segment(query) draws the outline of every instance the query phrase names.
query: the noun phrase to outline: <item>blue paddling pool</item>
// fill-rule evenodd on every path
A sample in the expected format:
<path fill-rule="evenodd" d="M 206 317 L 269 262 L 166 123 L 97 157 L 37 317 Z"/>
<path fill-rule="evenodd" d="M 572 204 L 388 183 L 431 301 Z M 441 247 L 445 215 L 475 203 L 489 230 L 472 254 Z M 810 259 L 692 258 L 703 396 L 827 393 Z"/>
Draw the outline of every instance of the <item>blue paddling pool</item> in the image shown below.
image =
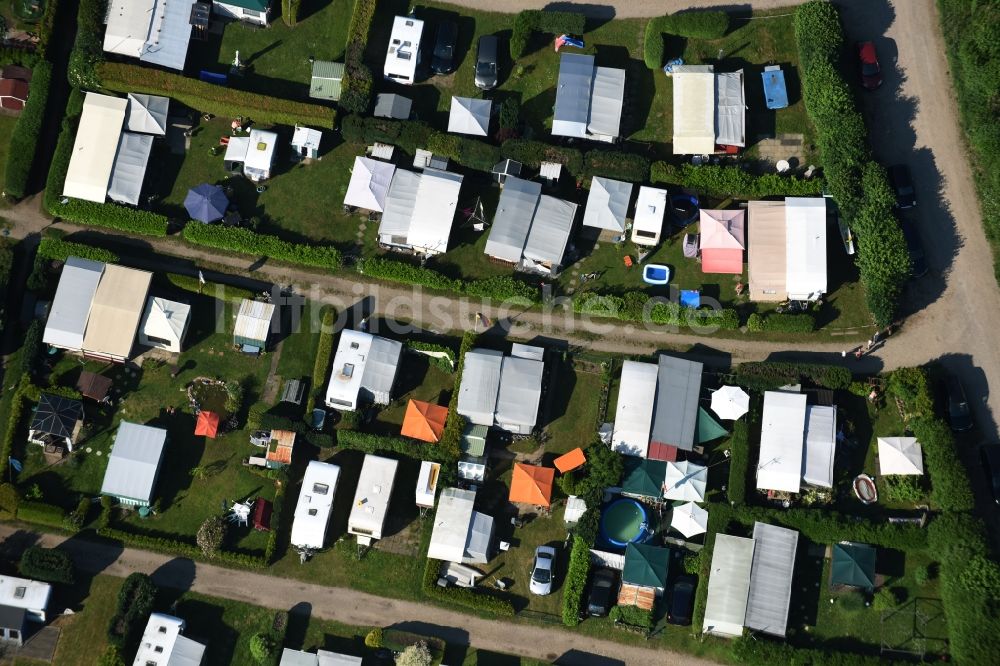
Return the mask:
<path fill-rule="evenodd" d="M 602 515 L 600 526 L 601 534 L 606 541 L 615 546 L 623 548 L 629 543 L 640 543 L 645 541 L 652 535 L 648 524 L 646 510 L 640 502 L 630 498 L 620 498 L 606 507 Z"/>
<path fill-rule="evenodd" d="M 670 270 L 668 266 L 659 264 L 646 264 L 643 269 L 643 279 L 646 283 L 654 285 L 665 285 L 669 283 L 670 277 Z"/>

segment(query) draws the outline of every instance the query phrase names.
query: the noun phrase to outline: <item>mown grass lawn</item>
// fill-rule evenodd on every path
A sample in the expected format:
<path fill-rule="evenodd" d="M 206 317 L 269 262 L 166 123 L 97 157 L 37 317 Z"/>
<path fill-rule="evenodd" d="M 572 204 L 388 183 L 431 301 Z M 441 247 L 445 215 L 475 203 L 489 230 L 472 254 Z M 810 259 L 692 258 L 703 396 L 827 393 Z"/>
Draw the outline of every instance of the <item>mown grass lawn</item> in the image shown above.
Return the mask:
<path fill-rule="evenodd" d="M 17 122 L 18 118 L 4 115 L 0 115 L 0 182 L 5 182 L 5 174 L 10 140 Z M 5 199 L 0 198 L 0 209 L 10 206 Z"/>
<path fill-rule="evenodd" d="M 550 384 L 550 390 L 556 392 L 552 402 L 551 422 L 545 425 L 545 431 L 548 436 L 545 452 L 558 455 L 579 447 L 585 447 L 595 440 L 600 396 L 603 384 L 602 375 L 587 370 L 571 368 L 563 364 L 558 369 L 557 379 Z"/>
<path fill-rule="evenodd" d="M 96 663 L 107 647 L 107 629 L 110 618 L 114 615 L 117 602 L 117 594 L 124 579 L 106 575 L 99 575 L 92 578 L 79 580 L 70 590 L 60 589 L 57 594 L 70 596 L 71 600 L 65 603 L 67 607 L 73 608 L 74 614 L 61 620 L 61 634 L 53 663 L 57 666 L 91 666 Z"/>

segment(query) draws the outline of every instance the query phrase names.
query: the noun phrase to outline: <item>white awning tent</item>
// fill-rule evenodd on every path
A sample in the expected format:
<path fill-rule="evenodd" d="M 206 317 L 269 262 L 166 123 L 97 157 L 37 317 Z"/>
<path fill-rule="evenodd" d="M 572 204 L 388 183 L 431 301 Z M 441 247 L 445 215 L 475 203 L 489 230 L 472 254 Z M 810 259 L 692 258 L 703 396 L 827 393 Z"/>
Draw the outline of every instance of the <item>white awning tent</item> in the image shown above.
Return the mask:
<path fill-rule="evenodd" d="M 880 475 L 920 475 L 924 474 L 922 455 L 922 447 L 915 437 L 877 437 Z"/>
<path fill-rule="evenodd" d="M 296 125 L 293 134 L 291 141 L 291 148 L 299 157 L 313 159 L 318 158 L 320 146 L 322 139 L 322 131 L 304 126 Z"/>
<path fill-rule="evenodd" d="M 448 127 L 448 132 L 478 136 L 487 136 L 489 132 L 490 119 L 492 104 L 489 100 L 452 96 Z"/>
<path fill-rule="evenodd" d="M 401 169 L 396 170 L 385 198 L 383 215 L 379 227 L 379 239 L 381 243 L 426 254 L 440 254 L 447 250 L 463 178 L 461 175 L 427 167 L 421 174 Z"/>
<path fill-rule="evenodd" d="M 120 136 L 107 195 L 112 201 L 132 205 L 138 205 L 140 198 L 142 187 L 153 143 L 153 136 L 128 132 L 122 132 Z"/>
<path fill-rule="evenodd" d="M 347 192 L 344 199 L 344 205 L 357 207 L 366 210 L 378 212 L 384 212 L 387 196 L 397 168 L 392 164 L 364 157 L 355 157 Z"/>
<path fill-rule="evenodd" d="M 114 497 L 124 504 L 139 506 L 146 506 L 150 504 L 162 461 L 167 435 L 165 429 L 123 421 L 119 425 L 108 461 L 100 494 Z"/>
<path fill-rule="evenodd" d="M 565 53 L 561 55 L 552 128 L 552 136 L 566 136 L 612 142 L 619 137 L 624 94 L 625 69 L 595 67 L 595 59 L 592 55 Z"/>
<path fill-rule="evenodd" d="M 750 201 L 748 204 L 747 237 L 749 292 L 750 299 L 756 301 L 783 301 L 787 298 L 786 265 L 787 244 L 786 239 L 785 204 L 780 201 Z"/>
<path fill-rule="evenodd" d="M 500 351 L 484 349 L 474 349 L 466 353 L 463 363 L 463 369 L 459 393 L 457 409 L 459 414 L 469 419 L 473 424 L 489 426 L 494 425 L 494 418 L 500 386 L 503 355 Z"/>
<path fill-rule="evenodd" d="M 143 313 L 153 274 L 144 271 L 107 263 L 90 306 L 90 312 L 83 340 L 82 351 L 89 356 L 115 362 L 123 362 L 129 358 Z"/>
<path fill-rule="evenodd" d="M 564 512 L 564 523 L 571 525 L 577 523 L 583 516 L 587 509 L 586 501 L 580 497 L 571 495 L 567 499 Z"/>
<path fill-rule="evenodd" d="M 617 139 L 620 134 L 620 129 L 624 95 L 625 77 L 626 73 L 624 69 L 604 67 L 595 67 L 590 106 L 590 114 L 587 129 L 590 138 L 610 143 Z"/>
<path fill-rule="evenodd" d="M 742 147 L 746 145 L 745 122 L 746 107 L 744 99 L 744 93 L 743 71 L 715 74 L 715 140 L 716 144 Z"/>
<path fill-rule="evenodd" d="M 808 405 L 806 410 L 804 459 L 802 464 L 803 474 L 802 478 L 805 483 L 815 486 L 829 488 L 833 487 L 833 475 L 836 446 L 836 408 L 831 406 Z"/>
<path fill-rule="evenodd" d="M 520 262 L 525 245 L 528 238 L 541 193 L 541 184 L 514 177 L 507 177 L 502 189 L 485 249 L 486 255 L 515 264 Z"/>
<path fill-rule="evenodd" d="M 807 399 L 805 394 L 773 391 L 766 391 L 764 397 L 760 446 L 757 471 L 757 489 L 770 490 L 798 493 L 801 486 L 802 464 Z"/>
<path fill-rule="evenodd" d="M 535 263 L 535 268 L 552 268 L 561 264 L 572 231 L 577 209 L 577 204 L 547 195 L 542 195 L 535 210 L 530 229 L 523 251 L 523 259 Z"/>
<path fill-rule="evenodd" d="M 686 461 L 674 462 L 668 460 L 664 485 L 665 490 L 664 497 L 669 500 L 704 502 L 708 478 L 707 467 Z"/>
<path fill-rule="evenodd" d="M 387 514 L 398 466 L 397 460 L 366 453 L 358 479 L 357 487 L 348 521 L 348 532 L 357 536 L 359 544 L 369 543 L 382 538 L 382 532 Z"/>
<path fill-rule="evenodd" d="M 98 288 L 105 267 L 103 263 L 77 257 L 69 257 L 64 264 L 59 282 L 50 309 L 43 336 L 43 343 L 55 347 L 77 351 L 82 350 L 84 336 L 90 315 L 91 305 Z"/>
<path fill-rule="evenodd" d="M 525 435 L 530 434 L 536 424 L 541 395 L 542 376 L 544 371 L 544 363 L 540 361 L 512 356 L 505 356 L 502 361 L 500 381 L 495 413 L 496 425 L 509 432 Z"/>
<path fill-rule="evenodd" d="M 174 353 L 180 353 L 190 320 L 190 305 L 171 301 L 161 297 L 148 298 L 139 334 L 140 344 L 167 350 Z"/>
<path fill-rule="evenodd" d="M 628 211 L 633 184 L 598 176 L 593 178 L 583 218 L 583 225 L 608 231 L 624 233 Z"/>
<path fill-rule="evenodd" d="M 117 152 L 119 140 L 126 114 L 127 99 L 87 92 L 85 98 L 72 153 L 64 184 L 63 196 L 101 203 L 105 202 Z"/>
<path fill-rule="evenodd" d="M 737 637 L 742 635 L 746 616 L 754 554 L 755 543 L 752 539 L 717 533 L 712 558 L 703 626 L 704 633 L 727 637 Z"/>
<path fill-rule="evenodd" d="M 340 466 L 316 461 L 310 461 L 304 474 L 297 502 L 295 506 L 290 542 L 293 547 L 318 550 L 323 548 L 340 473 Z"/>
<path fill-rule="evenodd" d="M 673 83 L 673 154 L 710 154 L 715 152 L 716 139 L 715 122 L 715 97 L 716 93 L 714 69 L 711 65 L 687 65 L 674 68 L 672 75 Z"/>
<path fill-rule="evenodd" d="M 137 58 L 144 62 L 176 70 L 183 70 L 192 30 L 190 21 L 191 11 L 196 0 L 113 0 L 109 4 L 103 50 L 107 52 Z"/>
<path fill-rule="evenodd" d="M 708 528 L 708 511 L 699 507 L 694 501 L 690 501 L 682 505 L 673 507 L 671 514 L 671 528 L 678 531 L 686 538 L 690 538 L 706 532 Z"/>
<path fill-rule="evenodd" d="M 637 199 L 632 231 L 632 239 L 634 243 L 645 245 L 655 245 L 659 243 L 663 227 L 667 198 L 667 193 L 666 189 L 645 186 L 641 186 Z"/>
<path fill-rule="evenodd" d="M 128 103 L 126 129 L 131 132 L 161 136 L 165 135 L 167 127 L 167 120 L 169 108 L 169 98 L 160 96 L 136 93 L 129 93 L 127 97 Z"/>
<path fill-rule="evenodd" d="M 799 197 L 790 197 L 785 200 L 786 234 L 786 261 L 787 268 L 786 283 L 788 298 L 796 300 L 814 300 L 827 292 L 827 234 L 826 201 L 824 197 L 803 198 Z"/>
<path fill-rule="evenodd" d="M 435 517 L 428 552 L 428 558 L 463 564 L 484 564 L 489 561 L 494 533 L 493 517 L 474 511 L 476 491 L 448 488 L 442 491 Z"/>
<path fill-rule="evenodd" d="M 622 454 L 645 457 L 648 451 L 658 373 L 658 365 L 631 361 L 624 361 L 622 369 L 621 378 L 611 445 L 614 450 Z"/>
<path fill-rule="evenodd" d="M 751 629 L 783 638 L 786 633 L 797 545 L 799 535 L 797 531 L 755 521 L 753 533 L 753 557 L 746 611 L 745 626 Z"/>

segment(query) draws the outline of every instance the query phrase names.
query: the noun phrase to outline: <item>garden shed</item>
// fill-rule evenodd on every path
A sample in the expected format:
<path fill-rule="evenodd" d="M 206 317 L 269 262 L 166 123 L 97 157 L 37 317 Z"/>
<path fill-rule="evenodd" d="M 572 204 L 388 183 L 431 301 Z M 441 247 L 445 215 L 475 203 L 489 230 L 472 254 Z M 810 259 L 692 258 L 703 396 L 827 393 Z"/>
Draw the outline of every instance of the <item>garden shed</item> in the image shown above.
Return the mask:
<path fill-rule="evenodd" d="M 244 352 L 255 353 L 265 350 L 274 321 L 277 306 L 268 302 L 247 299 L 243 299 L 239 309 L 234 328 L 234 345 L 241 347 Z"/>
<path fill-rule="evenodd" d="M 655 406 L 653 414 L 651 436 L 647 456 L 659 460 L 676 460 L 677 450 L 691 451 L 695 443 L 696 427 L 703 368 L 702 363 L 660 354 L 658 361 Z"/>
<path fill-rule="evenodd" d="M 128 104 L 126 99 L 88 92 L 85 97 L 70 161 L 64 183 L 63 196 L 100 203 L 105 202 Z"/>
<path fill-rule="evenodd" d="M 152 297 L 147 302 L 139 334 L 139 344 L 166 350 L 175 353 L 180 353 L 190 322 L 190 305 L 173 301 L 160 297 Z"/>
<path fill-rule="evenodd" d="M 397 460 L 370 454 L 366 454 L 359 474 L 356 492 L 348 520 L 347 531 L 356 536 L 359 545 L 370 545 L 375 540 L 381 539 L 394 485 L 398 464 Z"/>
<path fill-rule="evenodd" d="M 309 550 L 319 550 L 323 548 L 341 468 L 336 465 L 311 460 L 306 468 L 294 512 L 290 541 L 294 548 Z"/>
<path fill-rule="evenodd" d="M 471 423 L 488 427 L 494 424 L 497 399 L 499 393 L 503 360 L 503 354 L 499 351 L 477 348 L 466 353 L 459 391 L 457 410 L 459 414 L 467 418 Z"/>
<path fill-rule="evenodd" d="M 315 60 L 312 67 L 309 96 L 314 99 L 319 99 L 329 101 L 339 101 L 342 90 L 342 83 L 345 71 L 345 64 L 343 63 L 321 60 Z"/>
<path fill-rule="evenodd" d="M 700 209 L 699 247 L 702 263 L 702 272 L 710 274 L 742 274 L 744 265 L 746 214 L 746 210 L 714 210 Z"/>
<path fill-rule="evenodd" d="M 832 545 L 832 558 L 830 574 L 830 586 L 841 585 L 866 589 L 874 589 L 876 582 L 876 551 L 873 546 L 861 543 L 843 541 Z"/>
<path fill-rule="evenodd" d="M 488 432 L 487 426 L 468 423 L 465 428 L 459 442 L 461 456 L 457 465 L 459 479 L 475 482 L 480 482 L 484 480 L 488 461 L 486 455 L 486 440 Z"/>
<path fill-rule="evenodd" d="M 318 159 L 320 146 L 322 139 L 322 131 L 296 124 L 291 141 L 291 148 L 294 154 L 300 159 Z"/>
<path fill-rule="evenodd" d="M 510 502 L 546 507 L 550 505 L 555 473 L 555 469 L 514 462 L 509 498 Z"/>
<path fill-rule="evenodd" d="M 490 120 L 492 104 L 490 100 L 453 96 L 451 102 L 448 126 L 448 132 L 478 136 L 487 136 L 489 132 Z"/>
<path fill-rule="evenodd" d="M 167 431 L 164 429 L 123 421 L 119 425 L 102 484 L 101 494 L 116 498 L 122 504 L 141 507 L 150 505 L 161 466 L 167 439 Z"/>
<path fill-rule="evenodd" d="M 73 351 L 80 351 L 83 347 L 83 341 L 90 315 L 91 305 L 98 288 L 105 267 L 103 263 L 78 257 L 69 257 L 64 264 L 54 297 L 49 312 L 43 336 L 43 342 L 48 345 Z"/>
<path fill-rule="evenodd" d="M 647 456 L 655 399 L 658 367 L 650 363 L 642 363 L 628 360 L 623 363 L 611 445 L 613 450 L 626 455 L 643 457 Z"/>
<path fill-rule="evenodd" d="M 76 384 L 76 388 L 84 398 L 88 398 L 98 402 L 104 401 L 108 394 L 113 384 L 113 380 L 109 377 L 89 371 L 82 370 Z"/>
<path fill-rule="evenodd" d="M 72 452 L 74 443 L 83 424 L 83 406 L 81 401 L 42 392 L 33 413 L 28 435 L 28 441 L 44 446 L 54 445 Z"/>
<path fill-rule="evenodd" d="M 818 487 L 829 488 L 833 486 L 834 463 L 836 450 L 837 410 L 832 406 L 807 405 L 805 426 L 806 430 L 803 466 L 803 482 Z"/>
<path fill-rule="evenodd" d="M 609 233 L 616 237 L 625 232 L 627 217 L 633 184 L 631 183 L 595 176 L 592 180 L 583 219 L 583 225 Z"/>
<path fill-rule="evenodd" d="M 170 99 L 166 97 L 139 93 L 129 93 L 127 97 L 128 103 L 125 129 L 129 132 L 160 136 L 164 136 L 166 133 Z"/>
<path fill-rule="evenodd" d="M 30 91 L 29 83 L 24 80 L 0 78 L 0 108 L 16 115 L 23 111 L 25 105 Z"/>
<path fill-rule="evenodd" d="M 359 156 L 355 158 L 347 191 L 343 202 L 345 206 L 351 206 L 380 213 L 384 211 L 387 197 L 396 169 L 395 165 L 365 157 Z"/>
<path fill-rule="evenodd" d="M 377 95 L 373 113 L 374 117 L 381 117 L 395 119 L 405 120 L 409 118 L 412 106 L 412 100 L 403 96 L 395 94 L 382 93 Z"/>
<path fill-rule="evenodd" d="M 333 362 L 331 375 L 326 394 L 326 403 L 328 407 L 344 411 L 355 411 L 363 401 L 386 406 L 390 402 L 402 353 L 402 346 L 400 342 L 358 331 L 344 329 L 341 333 Z"/>
<path fill-rule="evenodd" d="M 753 533 L 754 548 L 745 624 L 750 629 L 783 638 L 786 633 L 798 538 L 797 531 L 755 521 Z"/>
<path fill-rule="evenodd" d="M 704 633 L 727 637 L 738 637 L 742 635 L 746 616 L 754 554 L 755 543 L 753 539 L 721 534 L 716 535 L 710 571 L 704 620 L 702 629 Z"/>
<path fill-rule="evenodd" d="M 796 493 L 800 491 L 807 400 L 805 394 L 775 391 L 767 391 L 764 395 L 764 403 L 761 430 L 761 437 L 757 471 L 757 489 Z"/>
<path fill-rule="evenodd" d="M 493 517 L 474 511 L 476 491 L 448 488 L 442 491 L 434 521 L 428 552 L 428 558 L 461 564 L 484 564 L 488 562 L 492 553 L 495 530 Z"/>

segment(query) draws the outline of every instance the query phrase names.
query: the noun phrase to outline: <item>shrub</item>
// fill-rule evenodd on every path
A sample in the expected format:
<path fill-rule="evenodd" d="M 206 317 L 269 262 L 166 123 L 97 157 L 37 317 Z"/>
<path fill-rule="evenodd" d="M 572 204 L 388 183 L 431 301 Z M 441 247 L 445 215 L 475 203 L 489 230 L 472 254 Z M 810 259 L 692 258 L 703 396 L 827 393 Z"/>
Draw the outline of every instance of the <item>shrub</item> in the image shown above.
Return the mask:
<path fill-rule="evenodd" d="M 647 320 L 658 325 L 679 327 L 686 326 L 697 329 L 705 329 L 716 328 L 726 330 L 736 330 L 739 326 L 739 317 L 734 309 L 723 309 L 719 310 L 682 308 L 677 302 L 654 301 L 643 291 L 631 291 L 620 295 L 595 292 L 587 292 L 573 299 L 574 312 L 628 321 L 641 322 Z"/>
<path fill-rule="evenodd" d="M 76 23 L 76 36 L 73 49 L 70 55 L 67 74 L 70 84 L 77 89 L 97 89 L 101 85 L 95 71 L 95 65 L 103 60 L 103 41 L 106 0 L 80 0 Z"/>
<path fill-rule="evenodd" d="M 914 572 L 914 579 L 917 585 L 922 587 L 928 584 L 934 577 L 933 565 L 923 565 L 916 568 Z"/>
<path fill-rule="evenodd" d="M 534 141 L 526 139 L 509 139 L 501 145 L 500 151 L 503 158 L 517 161 L 532 169 L 539 169 L 542 162 L 560 163 L 573 178 L 582 178 L 585 174 L 583 153 L 577 149 L 553 146 L 540 141 Z"/>
<path fill-rule="evenodd" d="M 899 601 L 894 591 L 888 587 L 883 587 L 876 592 L 873 598 L 872 605 L 875 611 L 883 612 L 894 609 L 898 606 Z"/>
<path fill-rule="evenodd" d="M 420 641 L 403 649 L 395 658 L 395 663 L 399 666 L 431 666 L 433 659 L 428 644 L 424 641 Z"/>
<path fill-rule="evenodd" d="M 716 39 L 724 36 L 728 27 L 728 15 L 720 11 L 700 11 L 678 14 L 668 15 L 652 19 L 647 23 L 644 35 L 643 53 L 646 66 L 654 70 L 660 69 L 664 63 L 664 33 L 699 39 Z"/>
<path fill-rule="evenodd" d="M 61 529 L 65 527 L 65 520 L 66 516 L 64 511 L 61 507 L 37 501 L 22 501 L 19 505 L 17 515 L 17 519 L 22 521 L 46 526 Z"/>
<path fill-rule="evenodd" d="M 10 137 L 6 165 L 4 188 L 4 195 L 16 199 L 21 199 L 26 195 L 32 166 L 43 127 L 44 119 L 52 78 L 52 65 L 44 60 L 34 64 L 27 100 Z"/>
<path fill-rule="evenodd" d="M 567 626 L 576 626 L 580 621 L 587 582 L 591 566 L 590 551 L 593 541 L 588 542 L 577 534 L 573 540 L 569 563 L 564 584 L 562 610 L 562 621 Z M 589 513 L 597 510 L 591 509 Z"/>
<path fill-rule="evenodd" d="M 500 104 L 498 116 L 498 131 L 495 138 L 499 143 L 515 137 L 519 134 L 520 123 L 521 107 L 519 97 L 511 95 L 504 98 Z"/>
<path fill-rule="evenodd" d="M 301 0 L 282 0 L 282 8 L 281 13 L 283 22 L 290 27 L 297 25 L 299 12 L 301 3 Z"/>
<path fill-rule="evenodd" d="M 650 182 L 662 183 L 694 189 L 709 196 L 757 199 L 774 196 L 808 196 L 822 193 L 825 182 L 821 177 L 805 180 L 791 176 L 787 177 L 772 173 L 755 175 L 737 166 L 711 165 L 694 166 L 690 164 L 676 165 L 661 161 L 657 161 L 650 166 Z"/>
<path fill-rule="evenodd" d="M 496 276 L 462 283 L 464 293 L 474 296 L 502 301 L 520 301 L 528 303 L 537 303 L 541 298 L 537 287 L 511 276 Z"/>
<path fill-rule="evenodd" d="M 107 633 L 109 643 L 127 654 L 136 648 L 154 604 L 156 595 L 156 588 L 148 575 L 141 573 L 132 573 L 126 578 L 119 591 L 117 598 L 116 611 L 110 620 Z"/>
<path fill-rule="evenodd" d="M 462 285 L 461 281 L 451 279 L 432 269 L 399 260 L 376 257 L 367 257 L 358 261 L 355 265 L 358 273 L 374 278 L 414 285 L 419 285 L 429 288 L 444 291 L 461 291 Z"/>
<path fill-rule="evenodd" d="M 103 248 L 72 242 L 57 238 L 46 236 L 41 239 L 36 256 L 52 261 L 64 261 L 71 256 L 107 263 L 117 263 L 121 260 L 118 255 L 111 251 Z"/>
<path fill-rule="evenodd" d="M 737 367 L 735 373 L 736 383 L 751 389 L 760 391 L 776 389 L 781 386 L 799 383 L 837 390 L 849 388 L 852 378 L 850 370 L 842 366 L 818 364 L 779 362 L 744 362 Z"/>
<path fill-rule="evenodd" d="M 794 314 L 785 314 L 771 313 L 765 317 L 763 323 L 765 331 L 772 332 L 795 333 L 805 333 L 812 332 L 815 328 L 815 319 L 813 315 L 808 313 Z"/>
<path fill-rule="evenodd" d="M 334 246 L 290 242 L 271 235 L 258 233 L 245 228 L 195 223 L 190 223 L 184 227 L 183 237 L 186 241 L 199 245 L 256 256 L 265 256 L 271 259 L 307 266 L 336 270 L 342 265 L 340 253 Z"/>
<path fill-rule="evenodd" d="M 945 511 L 971 511 L 974 506 L 974 498 L 968 474 L 962 462 L 952 431 L 944 421 L 935 417 L 912 419 L 909 425 L 921 444 L 926 467 L 931 483 L 931 498 L 936 507 Z"/>
<path fill-rule="evenodd" d="M 276 644 L 270 635 L 262 633 L 257 633 L 250 638 L 249 649 L 251 655 L 257 662 L 262 664 L 272 660 L 276 652 Z"/>
<path fill-rule="evenodd" d="M 408 458 L 431 460 L 444 463 L 451 463 L 457 459 L 440 447 L 430 444 L 424 444 L 415 448 L 413 441 L 404 437 L 385 436 L 351 430 L 337 430 L 337 437 L 338 445 L 343 449 L 360 451 L 365 453 L 392 454 Z"/>
<path fill-rule="evenodd" d="M 765 321 L 763 316 L 757 313 L 752 313 L 747 320 L 747 330 L 750 332 L 762 332 L 765 328 Z"/>
<path fill-rule="evenodd" d="M 91 503 L 90 498 L 82 498 L 75 509 L 66 516 L 65 523 L 66 528 L 71 531 L 79 531 L 85 524 L 90 511 Z"/>
<path fill-rule="evenodd" d="M 583 475 L 576 484 L 576 494 L 584 499 L 589 506 L 598 506 L 605 488 L 617 486 L 620 482 L 623 474 L 623 461 L 622 457 L 603 444 L 595 443 L 585 449 L 585 453 L 587 460 Z M 576 530 L 577 534 L 588 527 L 590 512 L 587 512 L 578 525 Z M 596 537 L 596 511 L 593 516 L 594 534 L 586 537 L 586 541 L 593 541 Z"/>
<path fill-rule="evenodd" d="M 475 611 L 488 613 L 502 617 L 513 617 L 515 608 L 509 599 L 493 593 L 481 587 L 477 588 L 466 588 L 454 587 L 442 588 L 437 585 L 438 575 L 442 562 L 439 560 L 427 558 L 424 574 L 422 581 L 422 590 L 424 595 L 436 600 L 461 606 Z"/>
<path fill-rule="evenodd" d="M 0 510 L 6 511 L 12 516 L 16 515 L 20 500 L 20 495 L 16 487 L 11 483 L 5 483 L 0 484 Z"/>
<path fill-rule="evenodd" d="M 650 169 L 650 162 L 646 157 L 632 153 L 628 153 L 617 151 L 591 150 L 585 154 L 585 172 L 587 176 L 601 176 L 636 183 L 648 181 Z"/>
<path fill-rule="evenodd" d="M 167 96 L 199 111 L 226 117 L 242 116 L 252 109 L 254 121 L 258 124 L 276 124 L 287 125 L 306 124 L 333 129 L 335 112 L 327 106 L 288 100 L 238 89 L 212 84 L 178 74 L 127 63 L 105 62 L 96 67 L 103 88 L 117 92 L 138 92 Z"/>
<path fill-rule="evenodd" d="M 453 160 L 459 164 L 468 168 L 483 171 L 490 171 L 495 164 L 500 160 L 500 149 L 490 144 L 471 138 L 439 132 L 433 132 L 428 136 L 426 148 L 433 153 Z"/>
<path fill-rule="evenodd" d="M 354 8 L 349 26 L 345 57 L 345 74 L 342 84 L 342 91 L 339 104 L 342 109 L 355 113 L 365 113 L 370 105 L 373 85 L 372 71 L 363 62 L 364 52 L 368 41 L 378 4 L 378 0 L 357 0 L 354 4 Z"/>
<path fill-rule="evenodd" d="M 610 617 L 615 624 L 622 624 L 643 629 L 647 631 L 651 630 L 653 625 L 653 612 L 648 610 L 644 610 L 636 606 L 616 606 L 611 610 Z"/>
<path fill-rule="evenodd" d="M 383 630 L 380 628 L 373 628 L 365 637 L 364 642 L 367 647 L 375 649 L 381 648 L 383 644 Z"/>
<path fill-rule="evenodd" d="M 732 433 L 729 442 L 730 447 L 729 478 L 727 492 L 729 501 L 736 505 L 742 505 L 746 503 L 746 490 L 750 457 L 749 438 L 748 426 L 745 419 L 734 421 Z"/>
<path fill-rule="evenodd" d="M 920 481 L 920 477 L 904 475 L 884 475 L 880 479 L 885 498 L 891 502 L 916 504 L 924 499 L 924 490 Z"/>
<path fill-rule="evenodd" d="M 555 35 L 562 34 L 583 35 L 586 25 L 586 15 L 571 12 L 532 10 L 523 10 L 515 18 L 513 28 L 509 43 L 511 59 L 516 60 L 525 55 L 529 42 L 534 31 L 542 32 Z"/>
<path fill-rule="evenodd" d="M 226 524 L 223 518 L 219 516 L 213 516 L 206 519 L 199 528 L 196 537 L 197 543 L 203 554 L 207 557 L 211 557 L 219 553 L 226 534 Z"/>
<path fill-rule="evenodd" d="M 52 583 L 58 583 L 72 585 L 75 580 L 75 573 L 72 561 L 67 553 L 63 551 L 36 546 L 32 546 L 24 551 L 20 560 L 18 569 L 21 575 L 29 578 Z"/>

